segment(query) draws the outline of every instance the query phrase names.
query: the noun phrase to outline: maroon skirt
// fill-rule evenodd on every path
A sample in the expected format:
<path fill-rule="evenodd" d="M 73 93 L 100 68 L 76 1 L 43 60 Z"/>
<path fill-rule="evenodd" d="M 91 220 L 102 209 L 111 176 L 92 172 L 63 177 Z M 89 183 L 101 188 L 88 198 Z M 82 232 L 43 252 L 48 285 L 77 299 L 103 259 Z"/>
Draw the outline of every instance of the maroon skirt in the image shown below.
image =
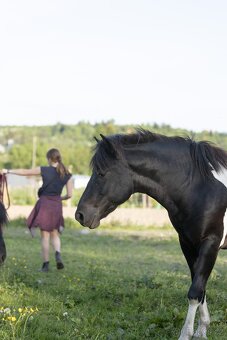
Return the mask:
<path fill-rule="evenodd" d="M 60 196 L 41 196 L 35 205 L 27 220 L 27 225 L 30 230 L 32 235 L 34 236 L 34 228 L 38 227 L 42 230 L 50 232 L 56 229 L 61 232 L 64 226 L 64 222 L 62 208 L 62 202 Z"/>

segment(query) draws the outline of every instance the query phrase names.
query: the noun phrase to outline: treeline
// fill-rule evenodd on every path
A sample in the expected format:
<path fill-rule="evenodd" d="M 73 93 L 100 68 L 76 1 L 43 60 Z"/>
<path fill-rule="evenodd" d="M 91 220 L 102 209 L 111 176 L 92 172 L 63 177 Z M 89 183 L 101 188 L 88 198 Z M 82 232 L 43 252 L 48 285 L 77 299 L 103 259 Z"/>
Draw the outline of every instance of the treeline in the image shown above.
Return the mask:
<path fill-rule="evenodd" d="M 90 174 L 89 164 L 92 153 L 93 146 L 95 145 L 94 136 L 98 137 L 100 133 L 107 135 L 119 133 L 129 133 L 134 132 L 137 126 L 127 125 L 118 125 L 112 120 L 110 121 L 102 122 L 95 124 L 91 124 L 87 122 L 80 122 L 74 125 L 67 125 L 59 123 L 52 126 L 4 126 L 0 127 L 0 167 L 13 168 L 28 168 L 33 165 L 37 166 L 46 164 L 46 160 L 45 156 L 47 150 L 53 147 L 59 148 L 63 156 L 64 163 L 72 168 L 72 173 L 85 174 Z M 210 141 L 227 150 L 227 134 L 209 131 L 205 131 L 198 133 L 181 129 L 175 129 L 168 125 L 148 124 L 144 124 L 140 127 L 151 130 L 156 133 L 160 133 L 170 136 L 178 135 L 183 136 L 189 136 L 197 140 L 205 140 Z"/>

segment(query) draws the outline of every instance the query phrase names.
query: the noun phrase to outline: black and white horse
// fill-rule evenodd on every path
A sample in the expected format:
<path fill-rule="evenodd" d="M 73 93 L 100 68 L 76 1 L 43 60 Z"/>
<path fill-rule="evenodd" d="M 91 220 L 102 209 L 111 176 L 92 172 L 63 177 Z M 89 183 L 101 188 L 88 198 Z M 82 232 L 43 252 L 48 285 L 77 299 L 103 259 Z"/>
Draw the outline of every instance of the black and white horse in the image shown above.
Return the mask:
<path fill-rule="evenodd" d="M 92 229 L 98 227 L 101 219 L 105 217 L 119 205 L 124 202 L 135 192 L 145 193 L 152 197 L 167 209 L 170 219 L 178 234 L 181 247 L 190 269 L 192 281 L 188 294 L 189 304 L 188 313 L 179 340 L 191 339 L 194 332 L 194 321 L 197 309 L 199 308 L 200 316 L 199 326 L 194 336 L 206 338 L 206 332 L 210 321 L 205 292 L 206 284 L 215 262 L 219 249 L 227 249 L 227 223 L 225 215 L 227 204 L 227 153 L 223 150 L 204 141 L 196 142 L 189 138 L 175 137 L 168 137 L 140 129 L 136 133 L 128 135 L 115 135 L 107 137 L 101 136 L 103 140 L 97 141 L 94 155 L 91 161 L 92 171 L 92 176 L 79 202 L 75 216 L 82 225 Z"/>

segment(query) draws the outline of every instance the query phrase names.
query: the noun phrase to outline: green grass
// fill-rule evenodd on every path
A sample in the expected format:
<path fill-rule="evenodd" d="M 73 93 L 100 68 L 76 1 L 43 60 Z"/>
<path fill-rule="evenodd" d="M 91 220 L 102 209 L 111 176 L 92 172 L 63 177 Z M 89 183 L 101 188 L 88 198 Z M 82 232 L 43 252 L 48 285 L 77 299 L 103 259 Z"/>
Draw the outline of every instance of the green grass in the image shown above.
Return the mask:
<path fill-rule="evenodd" d="M 65 265 L 65 269 L 59 272 L 55 267 L 53 252 L 51 252 L 51 269 L 49 273 L 41 273 L 37 271 L 41 265 L 39 237 L 32 239 L 25 229 L 17 226 L 23 221 L 12 222 L 5 230 L 5 240 L 7 245 L 8 257 L 6 263 L 0 269 L 0 311 L 10 307 L 10 312 L 0 313 L 0 340 L 19 339 L 39 340 L 100 339 L 113 340 L 124 339 L 128 340 L 139 339 L 177 339 L 187 311 L 187 292 L 190 280 L 187 266 L 182 254 L 175 234 L 169 236 L 169 227 L 162 228 L 162 238 L 157 232 L 157 228 L 146 228 L 147 233 L 146 237 L 140 237 L 140 228 L 134 226 L 125 228 L 126 233 L 121 233 L 119 228 L 107 226 L 85 234 L 81 234 L 81 228 L 68 220 L 66 229 L 62 237 L 62 252 Z M 207 293 L 212 320 L 208 335 L 209 339 L 219 340 L 227 338 L 227 254 L 223 251 L 219 256 L 217 263 L 208 284 Z"/>

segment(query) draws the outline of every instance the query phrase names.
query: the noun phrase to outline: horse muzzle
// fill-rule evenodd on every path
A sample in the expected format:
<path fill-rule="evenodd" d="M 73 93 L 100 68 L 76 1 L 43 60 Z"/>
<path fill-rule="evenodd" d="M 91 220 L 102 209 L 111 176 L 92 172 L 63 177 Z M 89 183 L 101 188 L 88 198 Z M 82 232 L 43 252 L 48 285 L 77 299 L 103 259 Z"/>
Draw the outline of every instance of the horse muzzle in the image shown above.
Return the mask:
<path fill-rule="evenodd" d="M 75 218 L 82 226 L 87 227 L 91 229 L 95 229 L 96 228 L 100 225 L 100 220 L 96 213 L 95 215 L 88 216 L 81 211 L 79 211 L 77 210 L 75 214 Z"/>

